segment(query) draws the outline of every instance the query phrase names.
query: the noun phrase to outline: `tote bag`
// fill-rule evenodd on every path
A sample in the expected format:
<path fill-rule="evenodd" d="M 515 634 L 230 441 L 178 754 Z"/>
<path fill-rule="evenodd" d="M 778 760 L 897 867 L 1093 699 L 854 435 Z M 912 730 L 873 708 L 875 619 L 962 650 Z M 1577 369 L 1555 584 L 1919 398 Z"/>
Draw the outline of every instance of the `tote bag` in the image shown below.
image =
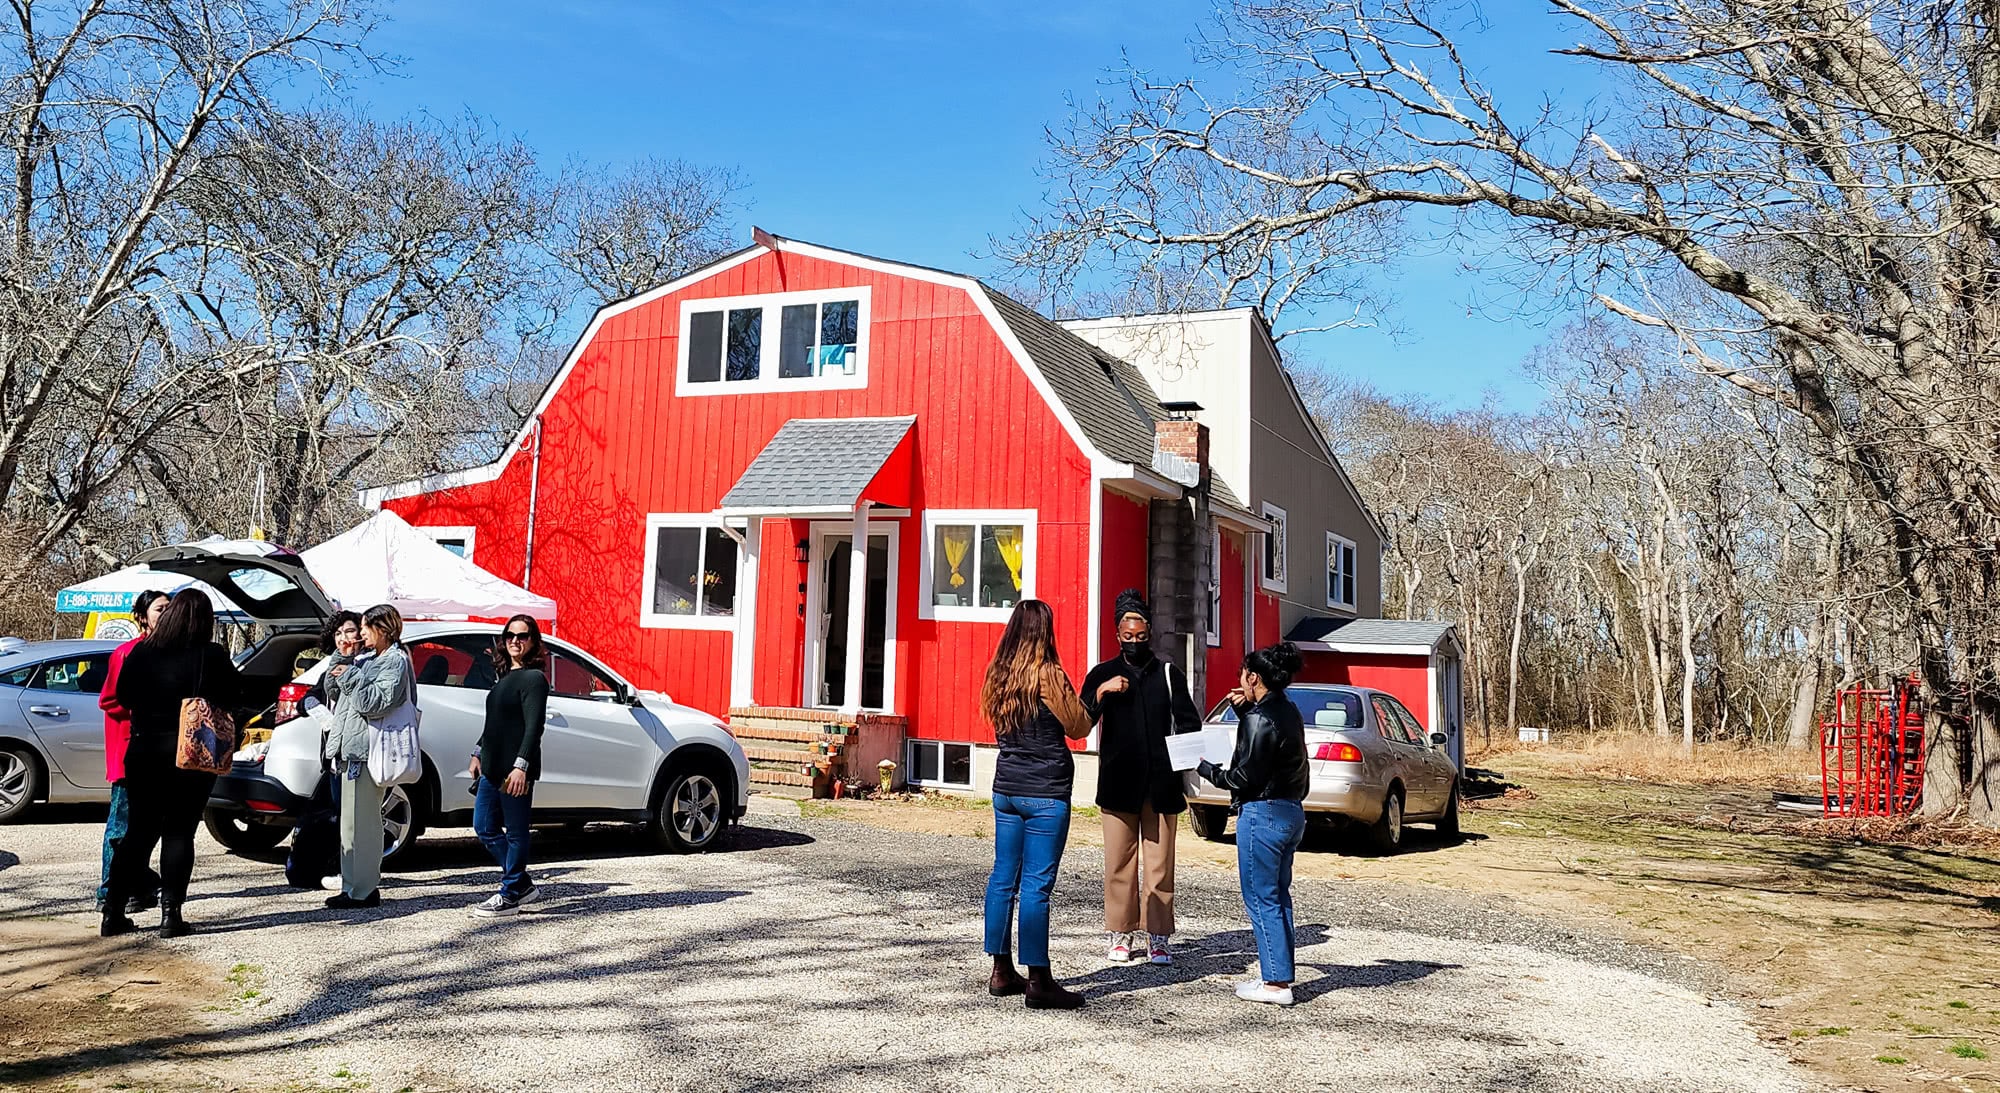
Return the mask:
<path fill-rule="evenodd" d="M 231 715 L 200 696 L 201 684 L 200 664 L 206 661 L 206 649 L 197 649 L 196 696 L 183 699 L 180 714 L 176 762 L 180 769 L 220 775 L 230 770 L 236 748 L 237 730 Z"/>
<path fill-rule="evenodd" d="M 379 786 L 413 784 L 422 778 L 422 757 L 419 733 L 421 712 L 416 703 L 414 678 L 406 675 L 409 685 L 409 696 L 401 706 L 377 720 L 369 722 L 367 765 L 371 779 Z"/>

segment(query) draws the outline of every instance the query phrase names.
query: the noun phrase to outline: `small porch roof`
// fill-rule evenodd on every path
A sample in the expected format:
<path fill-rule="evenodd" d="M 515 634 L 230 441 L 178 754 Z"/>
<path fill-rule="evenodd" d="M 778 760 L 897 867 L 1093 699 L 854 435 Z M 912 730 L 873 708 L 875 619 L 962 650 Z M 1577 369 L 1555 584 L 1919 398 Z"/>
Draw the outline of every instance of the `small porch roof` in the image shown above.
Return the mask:
<path fill-rule="evenodd" d="M 748 466 L 722 500 L 718 511 L 725 517 L 776 516 L 830 516 L 851 514 L 865 501 L 881 507 L 904 508 L 909 504 L 913 471 L 909 438 L 915 417 L 878 418 L 793 419 L 786 422 Z"/>
<path fill-rule="evenodd" d="M 1454 624 L 1439 621 L 1325 617 L 1319 616 L 1302 619 L 1285 637 L 1302 651 L 1420 655 L 1432 655 L 1445 648 L 1457 649 L 1459 644 Z"/>

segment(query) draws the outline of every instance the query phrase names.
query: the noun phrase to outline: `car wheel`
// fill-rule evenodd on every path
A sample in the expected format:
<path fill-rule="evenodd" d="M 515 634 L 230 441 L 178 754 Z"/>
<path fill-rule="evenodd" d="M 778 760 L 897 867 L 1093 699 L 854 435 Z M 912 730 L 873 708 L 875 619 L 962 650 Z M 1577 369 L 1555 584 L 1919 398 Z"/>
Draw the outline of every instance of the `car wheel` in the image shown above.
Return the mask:
<path fill-rule="evenodd" d="M 1442 837 L 1455 839 L 1460 836 L 1459 792 L 1454 783 L 1449 796 L 1446 810 L 1436 824 L 1436 830 Z"/>
<path fill-rule="evenodd" d="M 0 823 L 10 822 L 25 813 L 34 800 L 38 790 L 38 767 L 34 755 L 23 746 L 15 744 L 0 744 Z"/>
<path fill-rule="evenodd" d="M 696 767 L 674 773 L 654 809 L 651 823 L 656 839 L 668 849 L 678 853 L 692 853 L 708 849 L 718 841 L 726 824 L 724 780 L 705 767 Z"/>
<path fill-rule="evenodd" d="M 289 828 L 278 825 L 252 822 L 237 816 L 211 810 L 205 814 L 204 823 L 211 836 L 229 850 L 236 853 L 255 854 L 269 851 L 281 843 L 289 834 Z"/>
<path fill-rule="evenodd" d="M 384 831 L 383 838 L 383 861 L 385 865 L 399 858 L 417 838 L 421 832 L 415 800 L 406 785 L 384 786 L 381 812 Z"/>
<path fill-rule="evenodd" d="M 1404 802 L 1401 786 L 1392 786 L 1385 795 L 1382 813 L 1369 828 L 1369 841 L 1373 850 L 1381 854 L 1395 854 L 1400 848 L 1404 831 L 1403 820 Z"/>
<path fill-rule="evenodd" d="M 1191 827 L 1198 836 L 1210 841 L 1219 841 L 1224 838 L 1229 818 L 1229 809 L 1225 806 L 1190 803 L 1188 808 Z"/>

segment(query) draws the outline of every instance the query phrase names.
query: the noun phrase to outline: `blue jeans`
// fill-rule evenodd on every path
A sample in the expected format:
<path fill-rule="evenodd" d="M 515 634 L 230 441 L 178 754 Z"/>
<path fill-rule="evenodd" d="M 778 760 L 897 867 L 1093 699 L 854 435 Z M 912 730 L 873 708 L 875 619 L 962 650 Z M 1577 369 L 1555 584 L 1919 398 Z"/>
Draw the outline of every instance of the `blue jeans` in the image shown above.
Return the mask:
<path fill-rule="evenodd" d="M 1237 842 L 1240 887 L 1257 946 L 1262 981 L 1273 983 L 1290 983 L 1294 978 L 1294 913 L 1291 893 L 1294 857 L 1304 835 L 1305 817 L 1301 802 L 1260 800 L 1243 802 L 1238 815 Z"/>
<path fill-rule="evenodd" d="M 518 797 L 512 796 L 482 773 L 478 780 L 473 817 L 474 830 L 502 871 L 500 894 L 508 900 L 518 899 L 534 887 L 527 870 L 529 856 L 531 811 L 533 782 L 529 782 L 528 793 Z"/>
<path fill-rule="evenodd" d="M 109 808 L 103 840 L 100 882 L 96 891 L 96 905 L 102 911 L 106 902 L 111 874 L 111 865 L 115 849 L 128 830 L 130 812 L 129 799 L 123 779 L 111 783 Z M 128 892 L 127 896 L 136 895 L 153 896 L 159 886 L 158 876 L 148 866 L 143 879 L 145 892 Z M 114 909 L 122 913 L 123 907 Z"/>
<path fill-rule="evenodd" d="M 1049 901 L 1067 839 L 1071 809 L 1068 800 L 993 795 L 995 819 L 995 861 L 985 895 L 985 953 L 997 956 L 1011 953 L 1009 939 L 1018 902 L 1020 963 L 1030 967 L 1049 967 Z"/>

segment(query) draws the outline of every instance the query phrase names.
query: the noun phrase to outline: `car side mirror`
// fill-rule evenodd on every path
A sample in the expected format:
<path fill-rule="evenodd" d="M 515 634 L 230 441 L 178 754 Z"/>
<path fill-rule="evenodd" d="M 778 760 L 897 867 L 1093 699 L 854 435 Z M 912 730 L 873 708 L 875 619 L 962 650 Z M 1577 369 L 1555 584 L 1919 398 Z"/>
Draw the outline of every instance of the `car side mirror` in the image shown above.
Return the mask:
<path fill-rule="evenodd" d="M 1430 734 L 1430 741 L 1433 745 L 1441 748 L 1447 746 L 1449 741 L 1449 736 L 1443 732 L 1434 732 Z"/>

